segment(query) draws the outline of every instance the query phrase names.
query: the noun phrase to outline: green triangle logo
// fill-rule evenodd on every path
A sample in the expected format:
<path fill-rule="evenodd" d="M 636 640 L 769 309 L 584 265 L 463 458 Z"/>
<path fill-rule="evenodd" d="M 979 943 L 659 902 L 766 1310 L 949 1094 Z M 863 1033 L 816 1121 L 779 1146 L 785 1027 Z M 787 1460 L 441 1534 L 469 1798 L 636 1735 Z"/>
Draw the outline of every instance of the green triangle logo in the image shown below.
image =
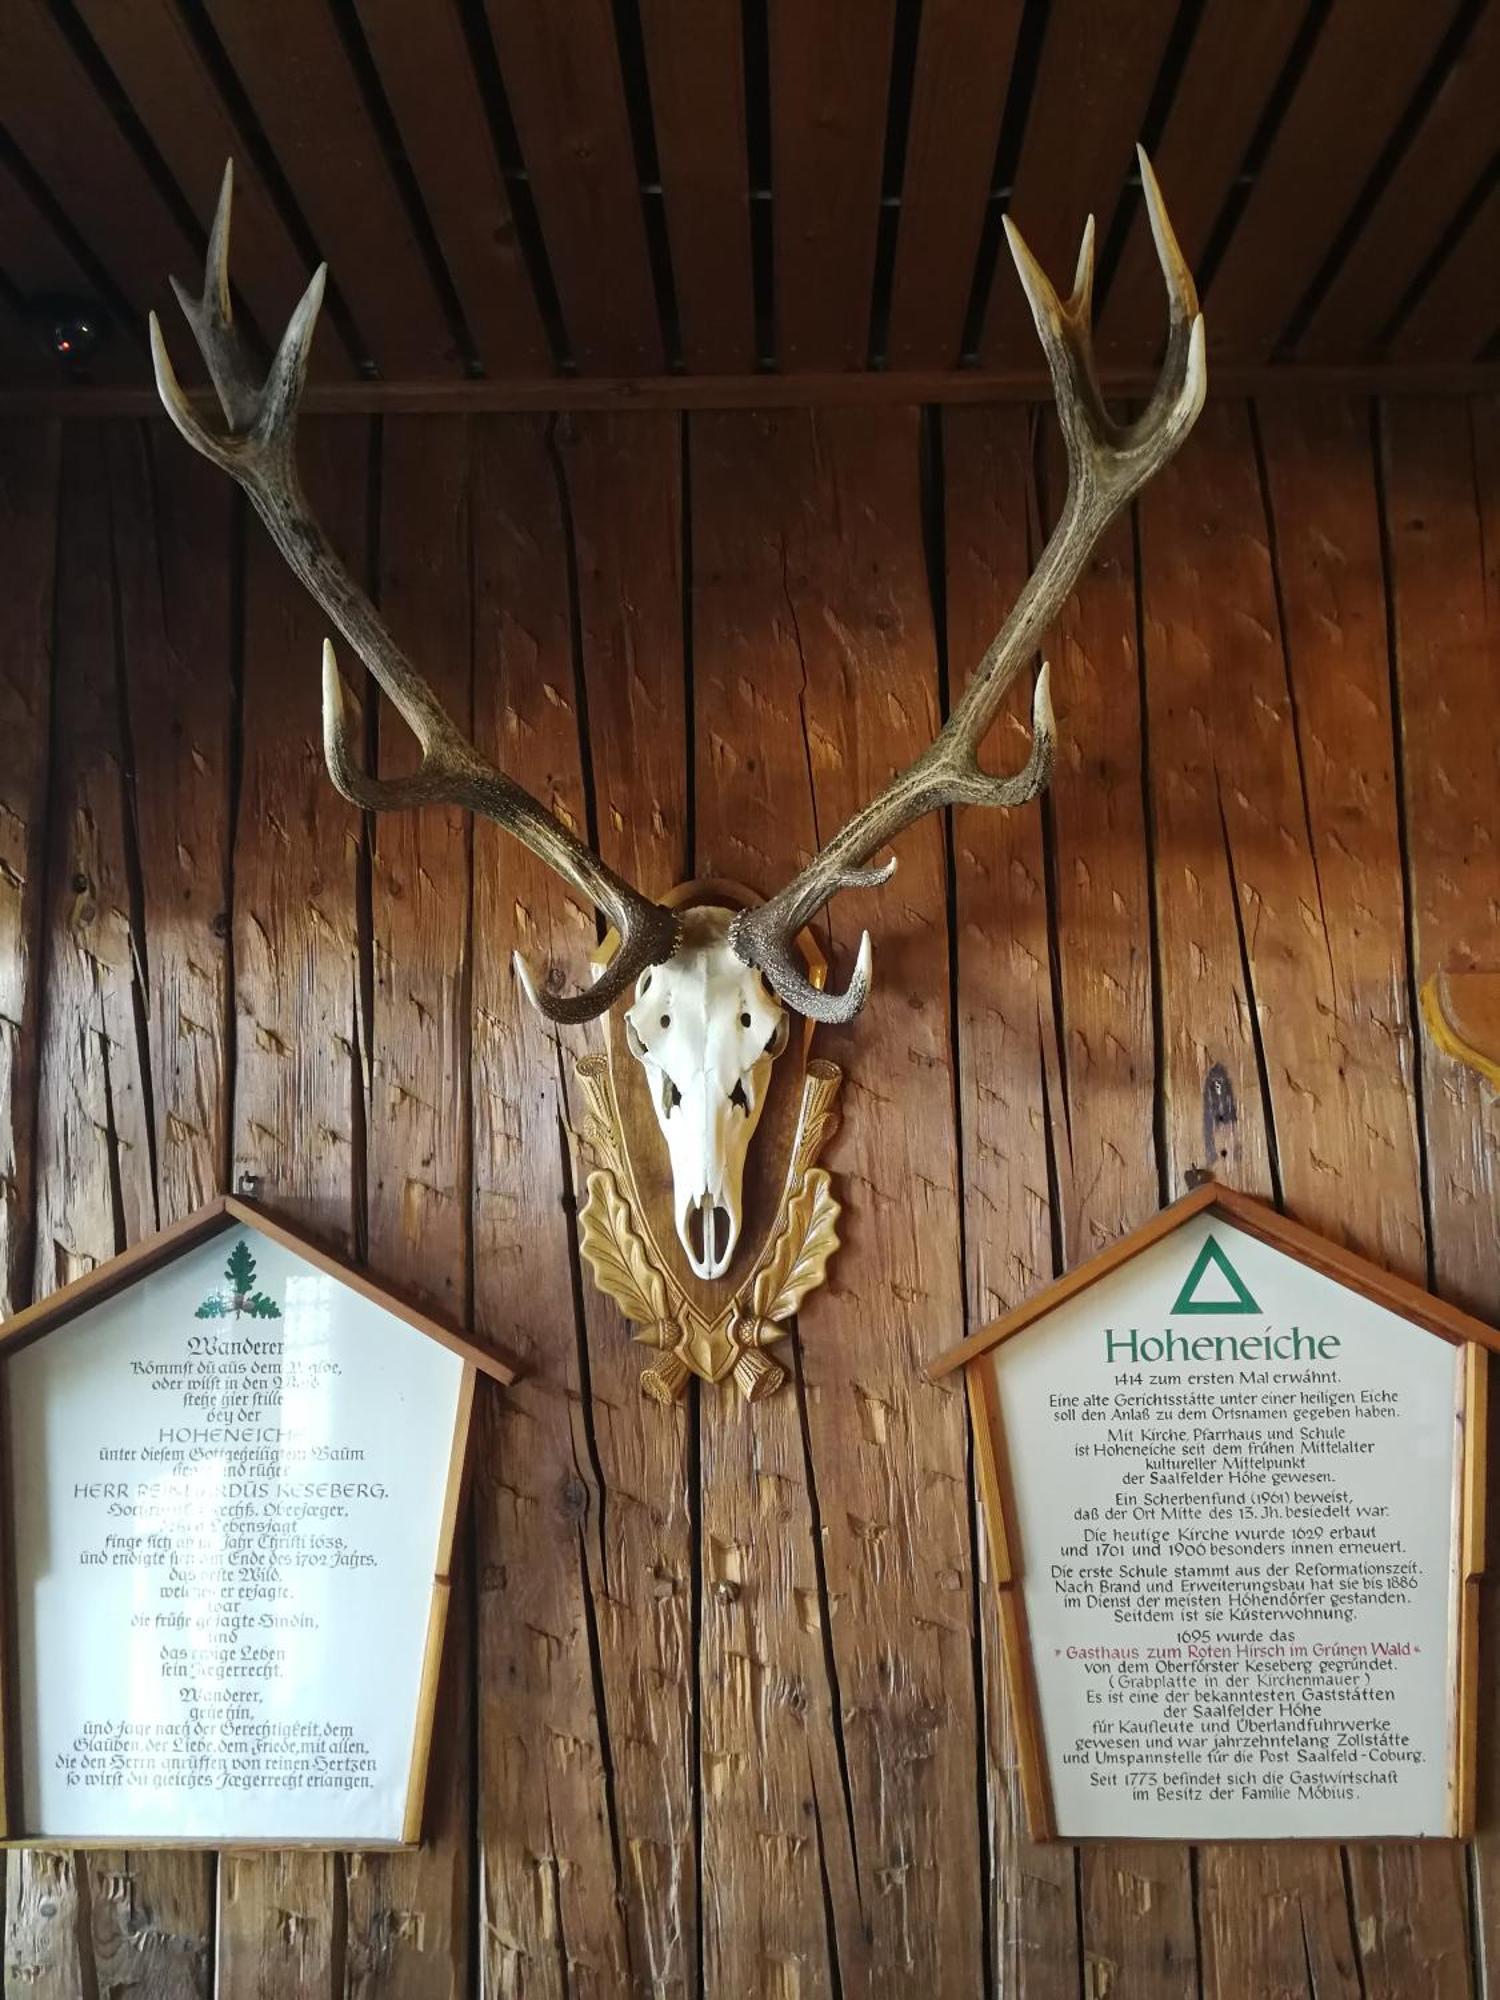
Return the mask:
<path fill-rule="evenodd" d="M 1259 1314 L 1260 1307 L 1212 1234 L 1206 1237 L 1171 1309 L 1174 1315 Z M 1228 1286 L 1232 1295 L 1231 1299 L 1213 1296 L 1202 1298 L 1195 1295 L 1210 1272 L 1216 1273 Z"/>

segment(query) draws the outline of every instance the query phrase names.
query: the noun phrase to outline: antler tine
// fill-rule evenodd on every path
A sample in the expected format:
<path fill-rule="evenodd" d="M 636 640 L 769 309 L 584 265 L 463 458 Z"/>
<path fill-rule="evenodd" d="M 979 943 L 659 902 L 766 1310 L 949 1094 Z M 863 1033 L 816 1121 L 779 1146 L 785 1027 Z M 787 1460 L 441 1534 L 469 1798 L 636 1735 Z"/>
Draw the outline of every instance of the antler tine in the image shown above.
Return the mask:
<path fill-rule="evenodd" d="M 464 737 L 328 541 L 301 488 L 293 452 L 297 415 L 324 290 L 326 267 L 318 268 L 293 313 L 269 370 L 258 384 L 233 317 L 228 275 L 232 169 L 227 166 L 209 242 L 203 291 L 196 299 L 174 280 L 174 289 L 210 372 L 228 428 L 220 432 L 205 423 L 179 385 L 155 314 L 149 327 L 158 390 L 168 414 L 189 444 L 241 484 L 288 565 L 361 658 L 418 740 L 422 755 L 417 771 L 400 779 L 375 778 L 360 765 L 349 701 L 329 642 L 323 653 L 324 745 L 330 776 L 342 794 L 367 811 L 439 802 L 467 808 L 502 825 L 608 919 L 622 941 L 611 966 L 586 993 L 563 999 L 538 986 L 528 967 L 517 966 L 523 987 L 543 1013 L 555 1022 L 580 1022 L 600 1014 L 647 967 L 671 957 L 680 936 L 679 918 L 626 883 L 557 816 L 488 760 Z"/>
<path fill-rule="evenodd" d="M 1099 386 L 1092 351 L 1093 218 L 1084 227 L 1072 293 L 1062 301 L 1008 216 L 1003 225 L 1048 365 L 1068 459 L 1069 483 L 1062 510 L 1035 568 L 934 743 L 838 832 L 797 877 L 763 905 L 736 916 L 729 937 L 740 959 L 758 968 L 785 1002 L 822 1021 L 848 1021 L 861 1008 L 869 988 L 869 939 L 863 936 L 856 971 L 844 993 L 816 993 L 799 972 L 789 941 L 839 889 L 872 881 L 868 860 L 903 829 L 930 810 L 963 803 L 1013 807 L 1036 797 L 1050 780 L 1056 737 L 1047 666 L 1042 665 L 1033 693 L 1031 749 L 1023 769 L 1009 777 L 993 777 L 978 764 L 978 751 L 1011 684 L 1034 656 L 1036 644 L 1067 599 L 1092 549 L 1112 519 L 1177 451 L 1201 409 L 1206 389 L 1204 329 L 1193 282 L 1178 247 L 1150 163 L 1141 152 L 1142 188 L 1168 295 L 1169 326 L 1165 357 L 1153 395 L 1138 420 L 1123 426 L 1110 417 Z"/>

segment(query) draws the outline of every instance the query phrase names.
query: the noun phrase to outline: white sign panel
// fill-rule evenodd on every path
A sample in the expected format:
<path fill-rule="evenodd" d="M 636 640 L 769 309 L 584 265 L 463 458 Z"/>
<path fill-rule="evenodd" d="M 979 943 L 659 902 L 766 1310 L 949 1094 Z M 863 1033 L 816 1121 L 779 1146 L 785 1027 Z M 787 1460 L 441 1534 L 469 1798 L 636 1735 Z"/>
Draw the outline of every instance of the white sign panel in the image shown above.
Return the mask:
<path fill-rule="evenodd" d="M 16 1708 L 23 1824 L 30 1836 L 203 1841 L 304 1840 L 358 1844 L 402 1839 L 434 1583 L 464 1367 L 462 1358 L 255 1227 L 235 1225 L 12 1356 L 8 1368 L 17 1640 Z"/>
<path fill-rule="evenodd" d="M 1459 1456 L 1456 1416 L 1462 1351 L 1209 1212 L 1202 1214 L 994 1347 L 989 1356 L 1009 1465 L 1014 1531 L 1055 1830 L 1060 1837 L 1264 1838 L 1444 1835 L 1451 1829 L 1456 1622 L 1454 1562 Z"/>

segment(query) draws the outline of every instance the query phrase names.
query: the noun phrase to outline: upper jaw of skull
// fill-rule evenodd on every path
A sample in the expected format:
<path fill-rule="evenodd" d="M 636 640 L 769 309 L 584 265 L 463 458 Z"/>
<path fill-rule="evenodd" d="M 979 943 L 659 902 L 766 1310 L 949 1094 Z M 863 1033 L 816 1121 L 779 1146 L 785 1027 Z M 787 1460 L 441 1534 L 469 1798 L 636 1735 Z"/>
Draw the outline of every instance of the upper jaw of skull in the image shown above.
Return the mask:
<path fill-rule="evenodd" d="M 745 1160 L 764 1108 L 772 1064 L 786 1044 L 789 1030 L 786 1013 L 759 975 L 735 956 L 728 943 L 729 909 L 697 906 L 684 912 L 681 940 L 672 958 L 642 974 L 625 1021 L 629 1048 L 646 1072 L 653 1110 L 668 1149 L 674 1185 L 674 1217 L 680 1242 L 696 1276 L 717 1280 L 728 1269 L 740 1235 Z"/>

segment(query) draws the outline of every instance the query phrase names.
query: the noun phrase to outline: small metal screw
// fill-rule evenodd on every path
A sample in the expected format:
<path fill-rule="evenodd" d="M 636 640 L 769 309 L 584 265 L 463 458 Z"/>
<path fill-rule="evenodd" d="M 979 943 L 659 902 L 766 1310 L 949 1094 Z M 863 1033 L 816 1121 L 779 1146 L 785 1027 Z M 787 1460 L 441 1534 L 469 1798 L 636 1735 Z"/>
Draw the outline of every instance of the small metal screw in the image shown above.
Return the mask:
<path fill-rule="evenodd" d="M 236 1185 L 236 1192 L 244 1196 L 253 1198 L 258 1194 L 262 1183 L 262 1176 L 253 1172 L 241 1172 Z"/>
<path fill-rule="evenodd" d="M 740 1586 L 735 1582 L 728 1580 L 721 1580 L 714 1586 L 715 1595 L 720 1602 L 726 1604 L 731 1604 L 737 1601 L 740 1593 Z"/>

